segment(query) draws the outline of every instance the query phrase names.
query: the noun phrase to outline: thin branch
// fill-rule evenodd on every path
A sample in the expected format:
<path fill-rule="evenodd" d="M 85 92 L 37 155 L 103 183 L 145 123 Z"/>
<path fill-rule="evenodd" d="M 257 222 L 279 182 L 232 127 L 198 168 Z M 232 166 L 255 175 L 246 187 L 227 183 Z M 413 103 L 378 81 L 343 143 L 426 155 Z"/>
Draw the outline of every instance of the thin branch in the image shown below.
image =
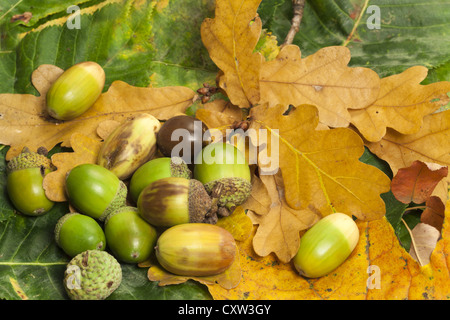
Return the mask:
<path fill-rule="evenodd" d="M 294 15 L 292 19 L 291 26 L 291 27 L 287 35 L 283 44 L 283 46 L 287 45 L 292 44 L 294 38 L 296 34 L 299 30 L 300 25 L 303 15 L 304 8 L 306 0 L 292 0 L 293 6 Z"/>

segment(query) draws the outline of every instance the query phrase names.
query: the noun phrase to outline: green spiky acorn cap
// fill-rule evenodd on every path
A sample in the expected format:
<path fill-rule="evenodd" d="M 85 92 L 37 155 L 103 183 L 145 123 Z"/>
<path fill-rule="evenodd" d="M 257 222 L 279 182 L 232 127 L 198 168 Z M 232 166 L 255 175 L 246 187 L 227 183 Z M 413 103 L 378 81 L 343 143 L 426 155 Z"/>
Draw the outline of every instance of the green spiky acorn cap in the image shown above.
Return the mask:
<path fill-rule="evenodd" d="M 53 166 L 50 159 L 46 157 L 47 151 L 45 148 L 39 148 L 37 152 L 32 152 L 26 147 L 24 147 L 20 154 L 13 158 L 8 162 L 7 169 L 8 174 L 19 170 L 31 168 L 42 168 L 50 170 L 54 170 Z"/>
<path fill-rule="evenodd" d="M 235 207 L 243 203 L 250 195 L 252 187 L 251 184 L 251 175 L 249 166 L 243 153 L 236 147 L 228 143 L 216 142 L 205 147 L 197 156 L 194 169 L 194 178 L 202 182 L 209 194 L 216 192 L 220 193 L 217 203 L 217 205 L 223 209 L 218 211 L 219 215 L 228 215 L 233 211 Z"/>
<path fill-rule="evenodd" d="M 104 300 L 114 292 L 119 286 L 122 280 L 122 270 L 118 261 L 110 254 L 105 251 L 95 250 L 87 250 L 75 256 L 68 264 L 65 271 L 63 284 L 68 295 L 73 300 Z"/>

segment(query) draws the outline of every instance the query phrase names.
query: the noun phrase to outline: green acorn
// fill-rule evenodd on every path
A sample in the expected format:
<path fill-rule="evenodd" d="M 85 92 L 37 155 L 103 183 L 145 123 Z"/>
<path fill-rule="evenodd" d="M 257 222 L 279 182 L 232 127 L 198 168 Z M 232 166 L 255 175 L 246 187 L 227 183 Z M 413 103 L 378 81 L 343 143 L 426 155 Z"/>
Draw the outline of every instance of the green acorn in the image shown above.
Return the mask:
<path fill-rule="evenodd" d="M 233 211 L 235 207 L 245 202 L 251 193 L 251 175 L 249 167 L 242 152 L 234 146 L 227 143 L 217 142 L 206 146 L 198 155 L 195 161 L 194 174 L 194 178 L 202 182 L 210 195 L 219 182 L 223 185 L 218 202 L 219 209 L 218 213 L 223 216 L 229 215 Z"/>
<path fill-rule="evenodd" d="M 45 155 L 47 150 L 41 149 L 37 152 L 31 152 L 28 148 L 24 148 L 20 154 L 9 161 L 7 167 L 7 183 L 6 185 L 9 198 L 16 209 L 23 214 L 31 216 L 39 216 L 44 214 L 54 207 L 54 203 L 47 198 L 42 183 L 45 175 L 54 170 L 50 160 Z"/>
<path fill-rule="evenodd" d="M 142 262 L 148 259 L 153 251 L 154 247 L 156 243 L 157 235 L 156 229 L 144 220 L 138 213 L 137 208 L 128 206 L 117 209 L 106 218 L 104 226 L 109 249 L 118 260 L 127 263 L 137 263 Z"/>
<path fill-rule="evenodd" d="M 60 120 L 70 120 L 79 116 L 89 109 L 93 105 L 100 95 L 104 87 L 105 79 L 105 73 L 102 67 L 94 62 L 89 61 L 76 64 L 69 68 L 54 82 L 47 93 L 46 98 L 47 103 L 46 105 L 49 115 L 54 118 Z"/>
<path fill-rule="evenodd" d="M 300 246 L 297 253 L 293 259 L 294 266 L 301 275 L 310 278 L 316 278 L 321 277 L 331 272 L 343 263 L 349 256 L 355 248 L 359 239 L 359 230 L 356 224 L 350 216 L 342 213 L 333 213 L 323 218 L 309 229 L 302 237 L 300 242 Z"/>
<path fill-rule="evenodd" d="M 191 178 L 191 172 L 185 162 L 181 158 L 175 157 L 163 157 L 150 160 L 136 170 L 130 181 L 129 190 L 132 198 L 136 203 L 141 192 L 146 186 L 157 180 L 168 177 L 176 177 Z"/>
<path fill-rule="evenodd" d="M 143 189 L 139 197 L 137 205 L 139 213 L 147 222 L 157 227 L 167 227 L 185 223 L 202 222 L 214 223 L 215 221 L 210 221 L 211 215 L 216 213 L 210 210 L 213 208 L 213 202 L 202 184 L 198 180 L 178 177 L 170 177 L 157 180 L 152 183 Z"/>
<path fill-rule="evenodd" d="M 125 206 L 126 202 L 127 190 L 126 185 L 114 174 L 107 169 L 99 165 L 93 164 L 81 164 L 71 169 L 66 176 L 66 189 L 69 200 L 74 207 L 81 213 L 85 214 L 101 221 L 102 221 L 113 211 L 120 207 Z"/>
<path fill-rule="evenodd" d="M 106 238 L 102 228 L 92 217 L 74 212 L 75 213 L 68 213 L 61 217 L 56 224 L 54 233 L 55 235 L 55 240 L 58 245 L 65 253 L 71 257 L 73 257 L 82 252 L 88 250 L 105 250 L 106 246 Z"/>

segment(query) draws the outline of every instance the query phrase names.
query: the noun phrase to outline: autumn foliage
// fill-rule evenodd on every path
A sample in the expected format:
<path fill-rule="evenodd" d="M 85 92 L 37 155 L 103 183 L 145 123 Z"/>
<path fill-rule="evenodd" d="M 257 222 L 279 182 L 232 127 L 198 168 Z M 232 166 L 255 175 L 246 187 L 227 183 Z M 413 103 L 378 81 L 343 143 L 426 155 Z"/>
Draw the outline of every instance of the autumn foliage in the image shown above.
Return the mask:
<path fill-rule="evenodd" d="M 253 166 L 252 196 L 229 217 L 220 219 L 219 224 L 231 232 L 239 243 L 240 253 L 238 261 L 227 271 L 219 276 L 194 279 L 207 285 L 212 296 L 217 299 L 449 299 L 450 251 L 448 184 L 450 180 L 447 168 L 450 163 L 450 110 L 436 112 L 449 101 L 450 81 L 421 85 L 428 69 L 421 66 L 412 67 L 399 74 L 381 78 L 369 68 L 347 66 L 351 58 L 349 48 L 337 46 L 324 48 L 307 57 L 301 57 L 301 48 L 295 45 L 282 46 L 273 60 L 254 49 L 261 35 L 261 21 L 256 12 L 261 0 L 243 1 L 216 1 L 215 17 L 204 21 L 201 27 L 201 39 L 211 58 L 220 70 L 217 76 L 217 85 L 222 95 L 199 107 L 195 115 L 207 124 L 210 129 L 224 131 L 244 122 L 248 129 L 263 129 L 278 142 L 279 171 L 269 175 L 263 173 L 266 165 L 258 161 Z M 59 143 L 74 150 L 53 155 L 52 160 L 57 170 L 46 177 L 44 183 L 48 197 L 55 201 L 66 201 L 63 188 L 63 176 L 76 164 L 94 162 L 103 138 L 117 125 L 134 114 L 144 112 L 151 114 L 163 121 L 199 103 L 200 94 L 186 87 L 139 88 L 120 81 L 115 81 L 87 113 L 72 121 L 54 122 L 43 114 L 46 90 L 63 70 L 51 65 L 42 65 L 34 71 L 32 81 L 40 95 L 0 94 L 0 143 L 11 146 L 6 159 L 11 159 L 25 146 L 34 149 L 43 146 L 50 150 Z M 348 260 L 330 275 L 313 280 L 300 277 L 290 263 L 300 244 L 302 234 L 321 218 L 334 212 L 342 212 L 355 217 L 360 231 L 359 244 Z M 420 226 L 426 235 L 421 242 L 420 235 L 412 233 L 416 241 L 409 252 L 403 247 L 386 217 L 386 204 L 381 196 L 391 191 L 401 203 L 423 205 L 425 209 Z M 186 277 L 172 276 L 159 267 L 154 260 L 139 265 L 148 269 L 149 279 L 167 285 L 187 281 Z M 366 148 L 390 166 L 392 178 L 376 167 L 359 161 Z M 255 137 L 246 141 L 260 152 L 275 152 L 270 144 L 261 145 Z"/>

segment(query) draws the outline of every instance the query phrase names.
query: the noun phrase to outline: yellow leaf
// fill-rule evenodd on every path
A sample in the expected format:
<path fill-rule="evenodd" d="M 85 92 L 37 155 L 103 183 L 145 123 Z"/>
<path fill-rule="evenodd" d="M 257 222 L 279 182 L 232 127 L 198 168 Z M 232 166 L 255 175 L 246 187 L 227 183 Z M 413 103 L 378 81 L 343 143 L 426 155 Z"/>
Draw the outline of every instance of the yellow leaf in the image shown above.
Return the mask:
<path fill-rule="evenodd" d="M 450 167 L 450 110 L 436 113 L 424 117 L 422 127 L 417 133 L 405 135 L 388 128 L 385 136 L 379 142 L 365 142 L 368 148 L 381 159 L 387 161 L 395 176 L 399 169 L 409 167 L 417 160 L 424 162 L 434 163 L 445 166 Z M 432 194 L 441 198 L 444 204 L 447 200 L 448 194 L 448 185 L 450 181 L 450 177 L 448 174 L 447 177 L 441 180 L 435 188 Z"/>
<path fill-rule="evenodd" d="M 336 46 L 323 48 L 302 60 L 300 50 L 296 45 L 288 45 L 283 47 L 275 60 L 263 63 L 261 70 L 260 87 L 261 95 L 260 104 L 269 103 L 270 108 L 280 104 L 286 107 L 290 105 L 308 104 L 315 105 L 319 111 L 320 122 L 331 127 L 347 127 L 351 119 L 348 109 L 360 109 L 368 106 L 375 101 L 378 96 L 380 79 L 374 71 L 362 67 L 351 68 L 347 66 L 350 59 L 350 52 L 348 48 Z"/>
<path fill-rule="evenodd" d="M 450 82 L 439 82 L 427 85 L 419 85 L 426 77 L 428 72 L 427 68 L 420 66 L 416 66 L 408 69 L 402 73 L 381 79 L 380 91 L 377 99 L 374 103 L 367 107 L 359 110 L 350 110 L 352 124 L 356 126 L 360 133 L 369 141 L 375 142 L 380 140 L 386 133 L 386 128 L 390 127 L 403 134 L 410 134 L 418 132 L 423 122 L 423 117 L 432 113 L 448 102 L 448 98 L 447 94 L 450 90 Z"/>
<path fill-rule="evenodd" d="M 364 144 L 360 137 L 353 130 L 345 128 L 339 128 L 327 130 L 316 130 L 318 119 L 317 109 L 313 106 L 307 105 L 301 105 L 294 109 L 287 115 L 283 115 L 285 109 L 280 106 L 270 108 L 266 105 L 253 108 L 250 114 L 252 121 L 251 129 L 263 129 L 269 132 L 270 136 L 267 140 L 273 151 L 271 158 L 278 159 L 284 182 L 286 201 L 291 208 L 298 209 L 306 209 L 311 205 L 324 216 L 334 212 L 341 212 L 355 216 L 362 220 L 371 220 L 378 219 L 385 214 L 385 204 L 380 195 L 390 190 L 390 180 L 381 170 L 358 161 L 364 151 Z M 274 146 L 278 140 L 279 153 Z"/>
<path fill-rule="evenodd" d="M 229 1 L 221 0 L 216 0 L 215 19 L 205 19 L 201 27 L 201 37 L 204 44 L 208 51 L 211 58 L 217 66 L 223 73 L 219 81 L 219 85 L 227 94 L 233 104 L 243 108 L 247 108 L 259 102 L 259 75 L 261 63 L 263 59 L 262 54 L 253 52 L 260 36 L 262 23 L 257 14 L 257 9 L 261 0 L 233 0 Z"/>
<path fill-rule="evenodd" d="M 100 150 L 101 142 L 79 133 L 75 133 L 71 136 L 70 143 L 74 152 L 67 152 L 55 153 L 51 158 L 53 165 L 58 169 L 49 173 L 44 177 L 43 184 L 46 195 L 50 200 L 57 202 L 68 201 L 65 191 L 65 179 L 67 172 L 77 165 L 85 163 L 96 163 L 99 150 Z"/>
<path fill-rule="evenodd" d="M 243 241 L 247 239 L 251 232 L 253 227 L 251 219 L 247 216 L 244 209 L 239 205 L 233 212 L 232 214 L 226 217 L 221 217 L 216 224 L 216 225 L 221 227 L 229 231 L 233 236 L 235 240 L 239 241 Z"/>
<path fill-rule="evenodd" d="M 31 150 L 37 150 L 40 146 L 50 150 L 59 143 L 66 147 L 70 147 L 70 139 L 73 132 L 81 132 L 90 138 L 100 140 L 97 134 L 97 128 L 99 123 L 106 120 L 112 120 L 121 122 L 135 114 L 142 113 L 148 113 L 161 120 L 167 119 L 176 113 L 183 112 L 191 105 L 195 94 L 191 89 L 184 87 L 146 88 L 135 87 L 120 81 L 113 82 L 107 92 L 103 93 L 93 106 L 85 113 L 78 118 L 68 121 L 56 121 L 45 114 L 45 95 L 52 83 L 62 73 L 62 69 L 49 65 L 43 65 L 33 72 L 32 81 L 40 93 L 38 97 L 26 94 L 0 94 L 0 143 L 11 146 L 6 156 L 7 161 L 19 153 L 25 145 Z"/>
<path fill-rule="evenodd" d="M 270 209 L 268 213 L 263 215 L 255 214 L 253 212 L 249 214 L 254 224 L 258 224 L 259 226 L 253 240 L 253 246 L 256 253 L 261 256 L 266 256 L 273 252 L 281 262 L 285 263 L 289 262 L 298 250 L 300 239 L 300 231 L 308 229 L 321 218 L 321 214 L 312 207 L 298 210 L 290 208 L 287 204 L 284 198 L 284 188 L 283 181 L 280 171 L 277 175 L 271 176 L 264 175 L 260 178 L 267 188 L 269 192 L 271 203 L 269 207 Z"/>

